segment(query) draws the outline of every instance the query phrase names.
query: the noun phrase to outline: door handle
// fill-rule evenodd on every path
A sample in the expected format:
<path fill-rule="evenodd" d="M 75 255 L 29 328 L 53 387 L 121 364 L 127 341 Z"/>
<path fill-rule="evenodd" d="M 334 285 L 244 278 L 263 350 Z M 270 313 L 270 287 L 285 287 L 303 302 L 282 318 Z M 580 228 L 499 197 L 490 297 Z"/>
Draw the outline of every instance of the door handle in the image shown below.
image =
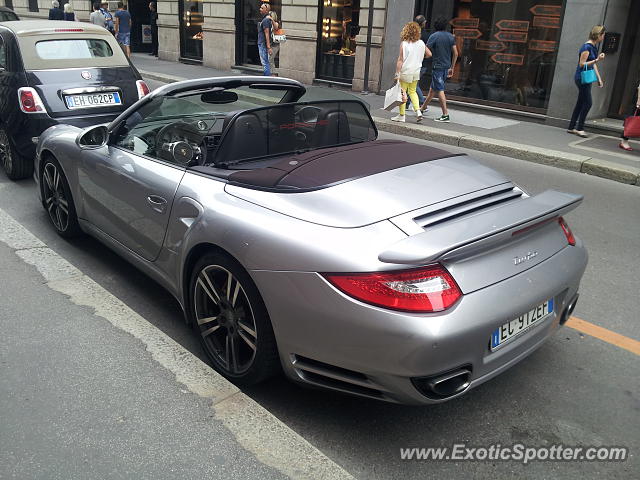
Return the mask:
<path fill-rule="evenodd" d="M 167 200 L 161 197 L 154 195 L 149 195 L 147 198 L 147 203 L 151 208 L 158 213 L 164 213 L 166 209 L 167 205 Z"/>

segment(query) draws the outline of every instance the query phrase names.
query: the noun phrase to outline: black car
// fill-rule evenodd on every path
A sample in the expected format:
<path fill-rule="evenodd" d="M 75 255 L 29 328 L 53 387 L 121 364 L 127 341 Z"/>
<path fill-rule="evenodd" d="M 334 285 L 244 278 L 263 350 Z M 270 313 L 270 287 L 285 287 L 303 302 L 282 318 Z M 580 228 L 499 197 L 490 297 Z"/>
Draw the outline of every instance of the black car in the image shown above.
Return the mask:
<path fill-rule="evenodd" d="M 20 19 L 19 18 L 15 12 L 9 8 L 5 7 L 0 7 L 0 22 L 12 21 L 16 21 Z"/>
<path fill-rule="evenodd" d="M 32 174 L 36 143 L 40 134 L 49 127 L 62 123 L 81 127 L 110 122 L 149 91 L 138 72 L 125 55 L 112 35 L 104 28 L 84 23 L 40 20 L 0 22 L 0 161 L 8 177 L 12 179 L 26 178 Z"/>

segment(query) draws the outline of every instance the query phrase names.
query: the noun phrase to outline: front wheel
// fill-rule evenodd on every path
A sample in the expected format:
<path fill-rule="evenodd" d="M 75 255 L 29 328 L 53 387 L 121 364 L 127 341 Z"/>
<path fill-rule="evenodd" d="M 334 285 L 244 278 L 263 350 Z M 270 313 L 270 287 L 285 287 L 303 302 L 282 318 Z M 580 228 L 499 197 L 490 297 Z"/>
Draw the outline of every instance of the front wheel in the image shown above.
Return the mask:
<path fill-rule="evenodd" d="M 12 180 L 17 180 L 27 178 L 33 174 L 33 161 L 24 157 L 17 152 L 10 140 L 9 136 L 4 128 L 0 126 L 0 162 L 8 178 Z"/>
<path fill-rule="evenodd" d="M 275 339 L 270 320 L 263 301 L 255 285 L 247 273 L 235 260 L 221 253 L 209 253 L 202 257 L 197 263 L 193 271 L 190 284 L 190 314 L 203 346 L 215 369 L 231 380 L 244 385 L 257 384 L 278 372 L 280 365 Z"/>
<path fill-rule="evenodd" d="M 81 233 L 78 222 L 75 206 L 67 180 L 58 162 L 54 158 L 50 157 L 44 160 L 41 177 L 41 188 L 43 205 L 49 216 L 51 222 L 59 235 L 63 237 L 70 238 L 76 236 Z"/>

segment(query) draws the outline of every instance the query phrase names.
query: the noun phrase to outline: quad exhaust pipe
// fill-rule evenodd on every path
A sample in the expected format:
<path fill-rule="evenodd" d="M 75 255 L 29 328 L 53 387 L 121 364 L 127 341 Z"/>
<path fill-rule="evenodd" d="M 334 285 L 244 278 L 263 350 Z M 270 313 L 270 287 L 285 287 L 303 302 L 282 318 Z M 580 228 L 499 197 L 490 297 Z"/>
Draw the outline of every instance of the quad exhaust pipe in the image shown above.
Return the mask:
<path fill-rule="evenodd" d="M 560 325 L 564 325 L 570 317 L 576 306 L 578 299 L 579 295 L 575 294 L 562 314 L 560 320 Z"/>
<path fill-rule="evenodd" d="M 413 379 L 414 385 L 426 396 L 433 399 L 445 399 L 463 392 L 470 386 L 471 380 L 471 369 L 470 368 L 461 368 L 442 374 L 432 377 L 421 378 Z"/>

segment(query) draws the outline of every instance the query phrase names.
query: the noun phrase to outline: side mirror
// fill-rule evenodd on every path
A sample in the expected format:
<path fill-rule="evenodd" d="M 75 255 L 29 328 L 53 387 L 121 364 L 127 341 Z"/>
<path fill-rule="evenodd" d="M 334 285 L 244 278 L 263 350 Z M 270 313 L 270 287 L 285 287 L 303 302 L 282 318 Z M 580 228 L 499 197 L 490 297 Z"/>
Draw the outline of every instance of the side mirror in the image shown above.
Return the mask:
<path fill-rule="evenodd" d="M 102 147 L 106 145 L 109 139 L 109 131 L 105 125 L 99 125 L 101 126 L 92 127 L 81 132 L 78 136 L 76 142 L 81 149 L 94 149 Z"/>

